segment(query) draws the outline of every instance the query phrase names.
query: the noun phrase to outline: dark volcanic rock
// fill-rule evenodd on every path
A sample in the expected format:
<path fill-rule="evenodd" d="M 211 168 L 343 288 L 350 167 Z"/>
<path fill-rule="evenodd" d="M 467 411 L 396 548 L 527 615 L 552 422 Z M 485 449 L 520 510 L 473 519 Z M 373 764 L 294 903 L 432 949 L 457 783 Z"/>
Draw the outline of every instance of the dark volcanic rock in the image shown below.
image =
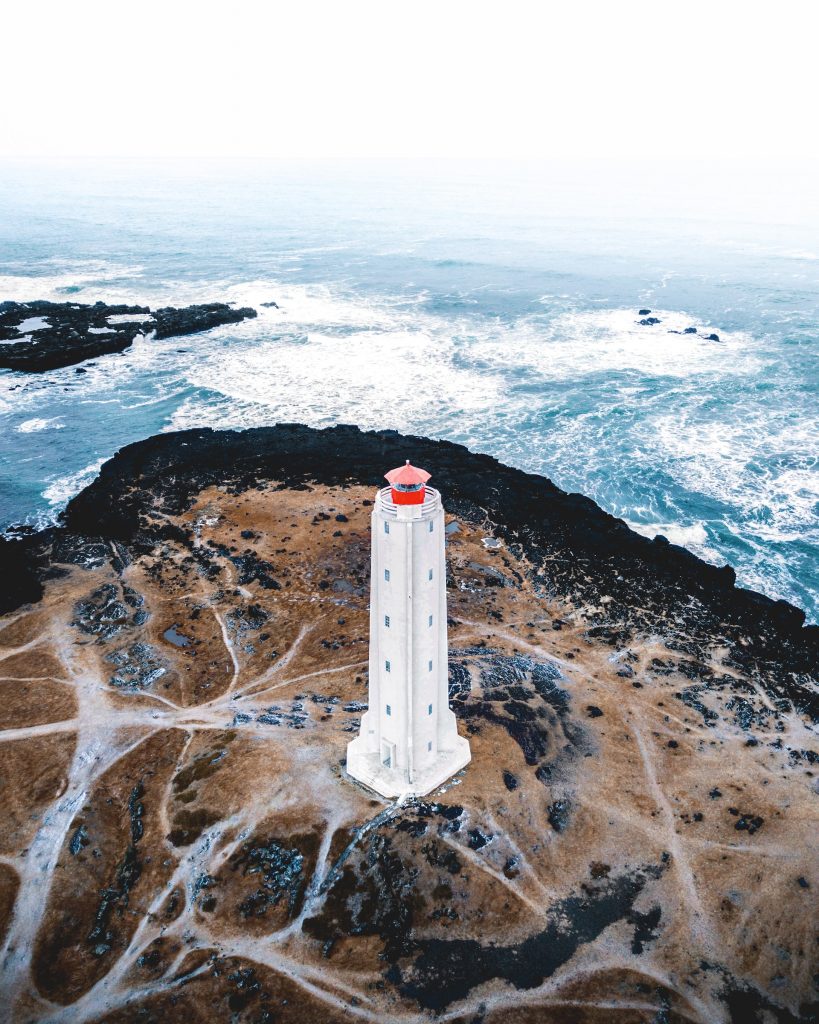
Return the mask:
<path fill-rule="evenodd" d="M 289 917 L 296 913 L 302 902 L 305 885 L 304 870 L 304 856 L 298 847 L 291 848 L 275 839 L 269 838 L 265 841 L 256 843 L 247 841 L 238 852 L 233 854 L 228 863 L 233 871 L 241 869 L 245 875 L 256 874 L 259 887 L 243 901 L 239 908 L 242 917 L 265 915 L 270 907 L 276 906 L 280 901 L 285 900 Z"/>
<path fill-rule="evenodd" d="M 0 544 L 0 609 L 6 610 L 35 599 L 48 563 L 49 549 L 72 535 L 117 541 L 140 549 L 169 527 L 153 517 L 155 513 L 177 514 L 190 507 L 196 495 L 206 486 L 221 485 L 236 493 L 274 480 L 287 487 L 315 481 L 332 486 L 355 482 L 378 487 L 384 468 L 409 457 L 428 468 L 446 497 L 447 508 L 461 519 L 492 524 L 492 532 L 532 565 L 536 586 L 577 606 L 599 606 L 603 595 L 610 600 L 589 616 L 589 634 L 624 647 L 631 636 L 658 633 L 668 636 L 680 651 L 707 661 L 710 648 L 724 645 L 729 651 L 728 662 L 757 673 L 772 696 L 789 698 L 802 710 L 818 714 L 808 684 L 819 672 L 819 627 L 804 625 L 805 614 L 796 607 L 735 586 L 735 573 L 729 566 L 714 567 L 665 539 L 646 539 L 581 495 L 565 493 L 545 478 L 521 472 L 453 443 L 404 436 L 392 431 L 368 432 L 342 425 L 322 430 L 285 424 L 239 432 L 200 429 L 161 435 L 127 446 L 103 466 L 96 481 L 69 502 L 62 528 Z"/>
<path fill-rule="evenodd" d="M 43 581 L 46 577 L 50 546 L 48 535 L 53 531 L 46 531 L 42 534 L 11 539 L 0 537 L 0 614 L 4 614 L 22 605 L 39 601 L 43 593 Z"/>
<path fill-rule="evenodd" d="M 593 887 L 587 886 L 582 894 L 573 894 L 550 908 L 549 921 L 544 929 L 515 945 L 484 945 L 472 939 L 421 939 L 414 944 L 418 954 L 410 968 L 397 976 L 400 989 L 425 1008 L 438 1011 L 463 998 L 475 987 L 495 978 L 501 979 L 520 989 L 534 989 L 572 957 L 580 945 L 591 941 L 610 925 L 621 919 L 635 920 L 633 906 L 649 879 L 658 877 L 662 868 L 650 865 L 610 880 L 606 878 Z M 640 932 L 642 942 L 653 936 L 654 917 Z"/>
<path fill-rule="evenodd" d="M 0 367 L 30 372 L 38 372 L 74 364 L 95 356 L 122 351 L 130 346 L 137 334 L 142 332 L 150 321 L 150 311 L 147 307 L 121 305 L 58 303 L 37 301 L 27 303 L 3 302 L 0 306 L 0 340 L 15 343 L 0 345 Z M 17 327 L 31 318 L 43 318 L 45 323 L 42 328 L 29 331 Z M 125 315 L 143 318 L 123 323 L 109 324 L 107 317 Z"/>
<path fill-rule="evenodd" d="M 129 610 L 120 599 L 118 588 L 111 582 L 99 588 L 84 601 L 79 602 L 75 608 L 75 617 L 73 623 L 84 633 L 96 636 L 104 640 L 113 637 L 123 629 L 130 617 Z"/>
<path fill-rule="evenodd" d="M 121 352 L 128 348 L 138 334 L 153 331 L 158 338 L 189 334 L 256 316 L 256 311 L 250 308 L 234 309 L 222 302 L 179 308 L 167 307 L 152 313 L 148 307 L 121 305 L 61 303 L 35 301 L 30 303 L 0 302 L 0 341 L 8 343 L 0 345 L 0 368 L 31 372 L 39 372 L 75 364 L 99 355 Z M 42 318 L 42 327 L 27 330 L 19 326 L 34 318 Z M 108 318 L 116 316 L 134 317 L 129 321 L 111 323 Z"/>
<path fill-rule="evenodd" d="M 548 807 L 547 812 L 549 823 L 556 832 L 563 833 L 568 826 L 570 821 L 571 811 L 571 805 L 569 801 L 565 799 L 561 799 L 556 801 Z"/>
<path fill-rule="evenodd" d="M 154 311 L 155 329 L 155 336 L 159 339 L 196 333 L 221 325 L 237 323 L 247 318 L 255 318 L 257 315 L 255 310 L 249 307 L 234 309 L 223 303 L 212 303 L 181 308 L 167 307 Z"/>

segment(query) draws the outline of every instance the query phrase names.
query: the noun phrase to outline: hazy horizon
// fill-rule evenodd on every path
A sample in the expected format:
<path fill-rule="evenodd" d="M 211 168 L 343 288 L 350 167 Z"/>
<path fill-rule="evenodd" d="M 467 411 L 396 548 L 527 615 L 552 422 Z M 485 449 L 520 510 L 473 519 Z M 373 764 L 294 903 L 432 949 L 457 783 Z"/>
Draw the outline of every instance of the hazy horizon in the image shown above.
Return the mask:
<path fill-rule="evenodd" d="M 23 166 L 0 176 L 0 289 L 4 298 L 173 304 L 229 300 L 260 309 L 258 320 L 201 335 L 193 342 L 144 342 L 120 356 L 102 359 L 79 378 L 70 367 L 19 387 L 16 374 L 0 377 L 0 408 L 8 439 L 0 524 L 48 521 L 120 445 L 161 431 L 192 426 L 241 427 L 297 420 L 317 426 L 339 421 L 449 438 L 588 495 L 644 533 L 665 533 L 712 562 L 731 561 L 743 583 L 800 603 L 814 620 L 819 612 L 819 583 L 815 568 L 817 507 L 815 325 L 819 316 L 819 247 L 813 218 L 798 216 L 812 182 L 774 189 L 767 174 L 746 174 L 730 191 L 709 165 L 670 188 L 671 170 L 655 164 L 480 164 L 473 162 L 177 162 L 156 166 L 99 163 Z M 654 328 L 637 324 L 639 307 L 651 308 L 662 322 Z M 394 380 L 410 376 L 417 386 L 396 392 Z M 697 337 L 670 333 L 694 325 Z"/>
<path fill-rule="evenodd" d="M 816 85 L 813 28 L 806 5 L 788 0 L 775 6 L 727 0 L 717 5 L 696 0 L 680 9 L 639 0 L 617 5 L 584 2 L 558 7 L 509 2 L 501 10 L 486 0 L 441 4 L 420 0 L 410 8 L 365 0 L 343 6 L 326 1 L 189 7 L 146 0 L 136 13 L 96 0 L 79 0 L 75 4 L 13 5 L 5 12 L 5 38 L 37 43 L 6 47 L 0 73 L 3 122 L 0 155 L 128 155 L 151 152 L 166 156 L 369 157 L 537 157 L 690 156 L 702 159 L 778 157 L 794 164 L 819 154 L 819 138 L 814 130 Z"/>

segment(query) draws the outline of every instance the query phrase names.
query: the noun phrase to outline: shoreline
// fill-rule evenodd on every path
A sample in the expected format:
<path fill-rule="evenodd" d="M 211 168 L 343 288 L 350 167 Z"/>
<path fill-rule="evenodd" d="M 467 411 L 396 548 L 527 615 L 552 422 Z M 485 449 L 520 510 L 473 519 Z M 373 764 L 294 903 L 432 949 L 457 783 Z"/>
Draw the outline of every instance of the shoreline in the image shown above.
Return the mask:
<path fill-rule="evenodd" d="M 63 561 L 83 561 L 80 552 L 92 537 L 98 543 L 139 544 L 141 512 L 156 505 L 169 513 L 180 513 L 204 486 L 248 487 L 265 478 L 298 485 L 313 481 L 329 485 L 355 482 L 377 486 L 383 466 L 409 457 L 429 465 L 453 509 L 483 516 L 503 533 L 508 544 L 531 561 L 549 561 L 545 590 L 589 611 L 589 629 L 615 644 L 636 632 L 666 631 L 670 621 L 691 631 L 693 647 L 701 650 L 719 636 L 746 669 L 755 662 L 765 674 L 807 675 L 819 670 L 819 626 L 805 623 L 805 612 L 793 605 L 738 586 L 731 566 L 715 567 L 662 537 L 646 538 L 584 496 L 563 491 L 545 477 L 520 471 L 458 444 L 345 425 L 316 429 L 294 423 L 239 431 L 204 428 L 157 435 L 124 447 L 103 465 L 95 480 L 67 503 L 59 525 L 12 540 L 0 538 L 0 564 L 6 584 L 0 591 L 0 613 L 41 598 L 44 584 Z"/>
<path fill-rule="evenodd" d="M 129 348 L 138 336 L 160 339 L 197 334 L 218 326 L 238 323 L 257 316 L 257 311 L 249 307 L 234 309 L 231 304 L 219 302 L 178 307 L 150 308 L 146 306 L 96 302 L 92 304 L 37 300 L 28 302 L 0 301 L 0 369 L 37 374 L 74 365 L 78 374 L 88 372 L 80 364 L 102 356 L 121 353 Z"/>
<path fill-rule="evenodd" d="M 817 882 L 810 840 L 815 822 L 817 633 L 797 611 L 735 589 L 732 572 L 709 567 L 681 549 L 634 534 L 587 499 L 452 444 L 381 432 L 282 425 L 242 432 L 196 430 L 152 438 L 124 448 L 68 506 L 61 526 L 0 547 L 2 597 L 28 586 L 40 600 L 0 618 L 3 857 L 0 873 L 0 936 L 19 953 L 6 974 L 13 1020 L 52 1019 L 55 1005 L 79 1021 L 149 1017 L 177 1022 L 253 1001 L 253 1017 L 286 999 L 293 1020 L 332 1018 L 337 983 L 381 1019 L 416 1021 L 444 1010 L 468 1020 L 492 1005 L 491 1024 L 563 1012 L 567 990 L 595 1023 L 640 1004 L 654 1017 L 727 1020 L 737 1006 L 781 1020 L 807 1019 L 812 1000 L 805 913 Z M 445 498 L 449 700 L 473 760 L 428 799 L 386 804 L 349 779 L 345 753 L 367 707 L 371 502 L 384 470 L 408 456 L 425 465 Z M 286 966 L 292 957 L 318 980 L 306 986 Z"/>

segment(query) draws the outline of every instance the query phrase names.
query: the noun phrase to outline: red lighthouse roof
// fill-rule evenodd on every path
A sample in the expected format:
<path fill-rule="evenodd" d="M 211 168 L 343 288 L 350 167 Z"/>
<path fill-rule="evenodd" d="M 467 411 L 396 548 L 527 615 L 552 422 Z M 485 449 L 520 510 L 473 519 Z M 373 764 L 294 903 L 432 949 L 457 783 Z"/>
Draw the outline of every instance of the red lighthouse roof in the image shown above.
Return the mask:
<path fill-rule="evenodd" d="M 402 487 L 419 487 L 424 484 L 430 479 L 431 475 L 424 470 L 414 466 L 407 460 L 405 465 L 391 470 L 385 474 L 385 477 L 391 485 Z"/>

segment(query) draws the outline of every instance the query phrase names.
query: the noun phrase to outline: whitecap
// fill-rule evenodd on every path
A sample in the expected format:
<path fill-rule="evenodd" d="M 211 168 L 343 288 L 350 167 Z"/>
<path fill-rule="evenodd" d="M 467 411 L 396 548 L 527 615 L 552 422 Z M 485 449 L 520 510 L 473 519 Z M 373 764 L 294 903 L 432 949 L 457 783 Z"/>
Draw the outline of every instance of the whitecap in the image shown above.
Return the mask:
<path fill-rule="evenodd" d="M 94 480 L 106 459 L 100 459 L 75 473 L 60 477 L 52 478 L 47 487 L 43 490 L 42 495 L 50 505 L 56 509 L 64 506 L 73 497 Z"/>
<path fill-rule="evenodd" d="M 65 425 L 58 416 L 50 418 L 32 418 L 24 421 L 16 427 L 17 432 L 22 433 L 30 433 L 42 431 L 49 429 L 63 429 Z"/>
<path fill-rule="evenodd" d="M 687 314 L 662 310 L 652 312 L 662 323 L 643 326 L 634 310 L 615 309 L 595 311 L 568 312 L 547 320 L 541 316 L 525 317 L 510 325 L 503 324 L 476 339 L 470 351 L 472 356 L 498 366 L 507 366 L 513 349 L 515 366 L 529 370 L 543 380 L 572 379 L 592 374 L 633 370 L 653 376 L 689 377 L 694 374 L 714 374 L 732 376 L 759 372 L 766 362 L 756 340 L 744 332 L 723 330 L 706 324 Z M 697 334 L 681 334 L 689 326 L 697 326 Z M 706 340 L 707 334 L 718 334 L 720 342 Z"/>
<path fill-rule="evenodd" d="M 25 303 L 38 300 L 65 301 L 66 295 L 91 284 L 96 285 L 93 298 L 113 300 L 107 289 L 107 283 L 140 276 L 144 268 L 133 265 L 120 265 L 105 261 L 95 260 L 68 261 L 56 259 L 43 264 L 44 267 L 53 266 L 54 273 L 32 274 L 28 272 L 0 274 L 0 292 L 4 299 Z M 82 297 L 74 301 L 82 302 Z"/>
<path fill-rule="evenodd" d="M 704 560 L 713 564 L 724 565 L 725 559 L 709 542 L 709 536 L 704 522 L 698 522 L 687 525 L 670 522 L 663 523 L 657 522 L 637 522 L 626 518 L 627 525 L 636 532 L 650 539 L 659 535 L 663 536 L 671 543 L 685 548 Z"/>
<path fill-rule="evenodd" d="M 779 412 L 769 409 L 743 410 L 737 415 L 708 421 L 697 415 L 696 409 L 689 409 L 683 414 L 667 415 L 654 418 L 650 428 L 655 442 L 661 450 L 661 459 L 679 484 L 728 504 L 745 520 L 753 523 L 753 533 L 786 536 L 799 532 L 819 538 L 819 456 L 814 452 L 819 426 L 816 418 L 795 423 L 786 410 Z"/>
<path fill-rule="evenodd" d="M 106 319 L 109 324 L 137 323 L 154 322 L 154 317 L 149 314 L 115 314 L 107 317 Z"/>
<path fill-rule="evenodd" d="M 238 427 L 296 419 L 314 426 L 351 420 L 366 428 L 418 429 L 422 423 L 426 432 L 444 431 L 444 424 L 460 417 L 480 421 L 502 400 L 503 394 L 499 380 L 453 365 L 451 340 L 415 330 L 353 332 L 342 337 L 310 330 L 305 340 L 289 339 L 246 346 L 232 345 L 204 351 L 187 368 L 187 380 L 195 387 L 218 393 L 223 399 L 189 399 L 172 417 L 168 429 L 177 429 L 195 424 Z"/>

